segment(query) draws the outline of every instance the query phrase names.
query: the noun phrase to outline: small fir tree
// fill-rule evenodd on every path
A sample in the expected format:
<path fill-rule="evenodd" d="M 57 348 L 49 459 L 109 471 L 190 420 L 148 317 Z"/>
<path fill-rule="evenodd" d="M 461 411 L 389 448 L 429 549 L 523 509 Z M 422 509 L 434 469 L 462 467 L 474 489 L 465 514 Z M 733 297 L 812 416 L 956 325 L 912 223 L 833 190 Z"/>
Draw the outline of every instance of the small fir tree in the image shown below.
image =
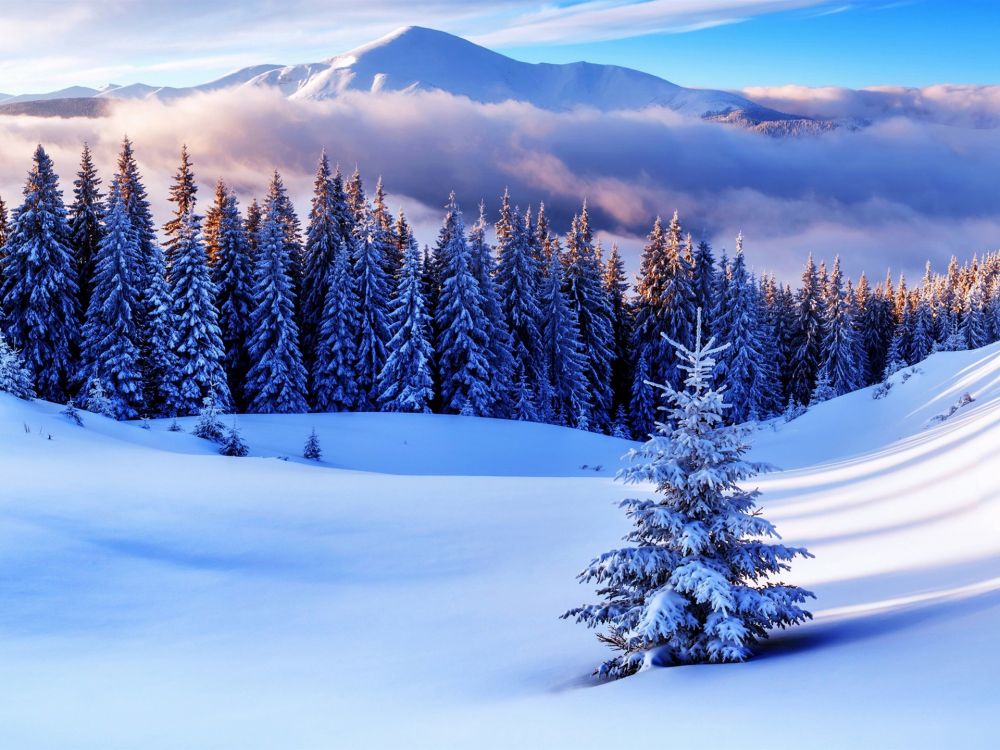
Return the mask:
<path fill-rule="evenodd" d="M 234 421 L 233 426 L 229 429 L 219 451 L 221 455 L 233 457 L 244 457 L 248 455 L 249 449 L 246 443 L 243 439 L 237 426 Z"/>
<path fill-rule="evenodd" d="M 305 444 L 303 451 L 303 457 L 309 460 L 320 461 L 322 457 L 321 447 L 319 441 L 315 428 L 313 428 Z"/>
<path fill-rule="evenodd" d="M 34 398 L 34 393 L 31 383 L 30 375 L 22 363 L 18 354 L 8 343 L 2 332 L 0 332 L 0 392 L 5 392 L 25 400 L 30 400 Z"/>
<path fill-rule="evenodd" d="M 624 539 L 634 545 L 602 554 L 580 574 L 581 581 L 596 583 L 605 601 L 569 610 L 564 616 L 606 630 L 598 638 L 621 652 L 595 671 L 603 678 L 619 678 L 654 665 L 742 661 L 750 657 L 754 643 L 766 637 L 769 629 L 797 624 L 812 617 L 801 605 L 812 593 L 770 579 L 789 569 L 791 559 L 809 554 L 806 550 L 763 541 L 779 534 L 756 510 L 757 491 L 744 491 L 738 484 L 768 467 L 746 460 L 748 429 L 724 424 L 724 394 L 710 385 L 715 356 L 725 348 L 702 343 L 698 334 L 693 349 L 674 343 L 685 379 L 683 391 L 661 385 L 669 404 L 667 423 L 657 423 L 658 433 L 631 454 L 631 463 L 619 475 L 627 482 L 651 482 L 657 487 L 657 498 L 623 500 L 622 505 L 634 526 Z"/>
<path fill-rule="evenodd" d="M 214 397 L 210 394 L 204 397 L 200 411 L 192 433 L 196 437 L 221 443 L 225 440 L 226 434 L 225 428 L 219 416 L 218 406 Z"/>

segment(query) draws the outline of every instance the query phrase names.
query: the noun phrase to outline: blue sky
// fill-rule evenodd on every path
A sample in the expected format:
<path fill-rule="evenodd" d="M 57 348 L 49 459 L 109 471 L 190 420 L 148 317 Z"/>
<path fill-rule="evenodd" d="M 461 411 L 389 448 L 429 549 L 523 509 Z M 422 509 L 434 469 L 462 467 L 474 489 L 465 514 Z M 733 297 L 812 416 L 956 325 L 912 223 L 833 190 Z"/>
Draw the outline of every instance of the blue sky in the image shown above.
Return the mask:
<path fill-rule="evenodd" d="M 554 3 L 501 0 L 474 3 L 438 0 L 416 4 L 402 0 L 371 0 L 363 4 L 341 0 L 222 0 L 209 4 L 196 0 L 106 0 L 100 3 L 51 0 L 29 3 L 0 0 L 0 28 L 4 29 L 4 54 L 0 60 L 0 92 L 19 93 L 53 89 L 72 84 L 96 85 L 141 81 L 156 85 L 196 84 L 246 65 L 264 62 L 292 63 L 323 59 L 411 23 L 458 33 L 523 60 L 559 62 L 585 60 L 636 67 L 686 85 L 724 88 L 791 83 L 858 87 L 879 84 L 926 85 L 939 82 L 988 83 L 1000 81 L 1000 58 L 995 51 L 995 34 L 1000 25 L 1000 3 L 989 0 L 872 0 L 865 2 L 810 0 L 572 0 Z"/>

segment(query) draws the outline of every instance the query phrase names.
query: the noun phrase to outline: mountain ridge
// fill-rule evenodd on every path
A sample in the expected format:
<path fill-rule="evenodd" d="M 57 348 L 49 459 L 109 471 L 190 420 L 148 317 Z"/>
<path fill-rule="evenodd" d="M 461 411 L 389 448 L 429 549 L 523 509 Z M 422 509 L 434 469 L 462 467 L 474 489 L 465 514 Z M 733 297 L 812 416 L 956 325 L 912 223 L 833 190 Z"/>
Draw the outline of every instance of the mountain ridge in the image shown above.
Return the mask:
<path fill-rule="evenodd" d="M 76 100 L 90 97 L 117 100 L 153 99 L 166 100 L 230 88 L 251 87 L 276 89 L 292 100 L 329 100 L 350 92 L 398 92 L 441 91 L 482 103 L 524 102 L 545 110 L 566 111 L 585 106 L 607 111 L 665 107 L 687 117 L 721 120 L 751 127 L 763 123 L 784 123 L 807 129 L 820 120 L 779 111 L 732 92 L 683 87 L 648 73 L 621 66 L 579 62 L 563 64 L 521 62 L 457 36 L 419 26 L 406 26 L 371 42 L 319 62 L 288 65 L 264 64 L 245 67 L 212 81 L 189 87 L 158 87 L 145 84 L 111 85 L 98 89 L 76 86 L 53 92 L 0 97 L 0 113 L 11 111 L 7 105 L 18 104 L 16 114 L 30 114 L 37 108 L 40 114 L 59 114 L 60 105 L 30 106 L 30 102 Z"/>

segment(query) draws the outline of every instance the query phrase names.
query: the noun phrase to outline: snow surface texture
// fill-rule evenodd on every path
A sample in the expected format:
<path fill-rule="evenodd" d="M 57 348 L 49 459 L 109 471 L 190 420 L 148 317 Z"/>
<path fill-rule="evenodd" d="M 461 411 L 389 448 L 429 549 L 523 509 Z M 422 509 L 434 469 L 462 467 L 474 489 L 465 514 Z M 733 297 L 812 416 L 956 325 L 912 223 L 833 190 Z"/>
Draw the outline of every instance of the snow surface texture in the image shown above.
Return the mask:
<path fill-rule="evenodd" d="M 629 525 L 614 501 L 638 491 L 610 479 L 627 442 L 557 427 L 435 415 L 345 414 L 238 417 L 251 458 L 221 458 L 217 446 L 154 421 L 149 430 L 82 412 L 85 427 L 71 425 L 55 405 L 0 396 L 0 661 L 0 748 L 81 748 L 607 748 L 635 742 L 651 747 L 995 748 L 1000 600 L 1000 505 L 997 501 L 997 437 L 1000 432 L 1000 343 L 979 351 L 935 354 L 904 382 L 902 370 L 883 399 L 873 399 L 870 388 L 817 405 L 799 419 L 762 426 L 751 457 L 785 467 L 760 481 L 764 511 L 791 544 L 807 546 L 817 557 L 797 562 L 788 580 L 816 591 L 815 622 L 778 635 L 748 664 L 658 669 L 596 687 L 588 675 L 608 654 L 590 632 L 557 616 L 594 595 L 573 577 L 598 552 L 614 545 Z M 313 426 L 323 447 L 321 463 L 298 458 Z M 943 422 L 927 424 L 967 394 L 974 399 Z"/>
<path fill-rule="evenodd" d="M 240 86 L 274 87 L 290 98 L 318 100 L 334 98 L 347 91 L 400 91 L 439 90 L 488 104 L 511 100 L 529 103 L 545 110 L 565 110 L 586 105 L 602 111 L 639 109 L 657 105 L 692 117 L 723 117 L 736 114 L 751 124 L 763 122 L 799 123 L 800 128 L 813 121 L 761 106 L 740 95 L 724 91 L 685 88 L 655 76 L 619 66 L 584 63 L 560 64 L 531 64 L 517 61 L 445 32 L 410 25 L 354 50 L 321 62 L 291 65 L 259 65 L 241 69 L 214 81 L 188 88 L 156 87 L 140 83 L 124 86 L 111 85 L 98 89 L 77 86 L 50 93 L 0 97 L 0 107 L 31 102 L 97 97 L 107 99 L 169 99 Z"/>

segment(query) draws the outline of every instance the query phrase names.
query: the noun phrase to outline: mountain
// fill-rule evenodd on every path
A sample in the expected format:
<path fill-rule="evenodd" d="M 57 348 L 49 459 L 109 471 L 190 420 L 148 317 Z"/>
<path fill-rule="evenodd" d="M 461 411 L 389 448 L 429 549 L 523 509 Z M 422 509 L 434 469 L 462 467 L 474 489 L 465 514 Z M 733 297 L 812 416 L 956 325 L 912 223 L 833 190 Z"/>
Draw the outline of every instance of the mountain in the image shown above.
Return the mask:
<path fill-rule="evenodd" d="M 242 86 L 274 88 L 290 99 L 323 100 L 335 98 L 348 91 L 377 92 L 441 91 L 485 103 L 497 103 L 510 100 L 528 103 L 543 109 L 561 111 L 584 106 L 606 111 L 639 109 L 652 106 L 665 107 L 686 116 L 721 120 L 752 128 L 763 123 L 781 123 L 780 129 L 810 129 L 820 121 L 766 108 L 739 94 L 717 90 L 685 88 L 652 75 L 624 67 L 581 62 L 568 64 L 523 63 L 444 32 L 410 25 L 380 39 L 324 61 L 286 66 L 260 65 L 245 68 L 211 82 L 187 88 L 157 87 L 139 83 L 126 86 L 108 86 L 100 90 L 75 87 L 45 94 L 0 98 L 0 105 L 91 96 L 109 99 L 169 99 Z"/>

